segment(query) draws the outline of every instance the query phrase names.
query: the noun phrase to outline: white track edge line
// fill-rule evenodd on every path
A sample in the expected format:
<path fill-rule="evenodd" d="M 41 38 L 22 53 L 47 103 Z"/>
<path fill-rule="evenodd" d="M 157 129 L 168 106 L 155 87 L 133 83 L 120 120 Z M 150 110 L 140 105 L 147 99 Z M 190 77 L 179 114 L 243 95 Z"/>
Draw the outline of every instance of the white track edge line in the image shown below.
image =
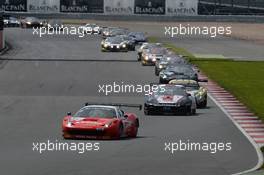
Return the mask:
<path fill-rule="evenodd" d="M 258 145 L 253 139 L 252 137 L 248 135 L 246 131 L 236 122 L 226 110 L 222 107 L 220 103 L 219 103 L 212 97 L 210 93 L 208 93 L 208 95 L 213 101 L 226 115 L 233 123 L 244 135 L 250 142 L 252 144 L 256 151 L 258 158 L 258 162 L 256 166 L 248 170 L 247 170 L 233 174 L 231 175 L 239 175 L 255 171 L 257 170 L 262 166 L 263 162 L 263 156 L 259 146 Z"/>

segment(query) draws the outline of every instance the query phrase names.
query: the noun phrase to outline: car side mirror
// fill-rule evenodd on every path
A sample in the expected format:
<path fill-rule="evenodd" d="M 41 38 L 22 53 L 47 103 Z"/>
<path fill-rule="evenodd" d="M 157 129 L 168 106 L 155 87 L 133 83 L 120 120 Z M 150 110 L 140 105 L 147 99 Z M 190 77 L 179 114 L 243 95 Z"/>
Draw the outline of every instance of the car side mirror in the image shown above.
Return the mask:
<path fill-rule="evenodd" d="M 198 82 L 208 82 L 208 79 L 199 79 Z"/>
<path fill-rule="evenodd" d="M 187 96 L 190 97 L 192 95 L 188 93 Z"/>
<path fill-rule="evenodd" d="M 73 114 L 71 112 L 67 112 L 67 115 L 70 116 Z"/>
<path fill-rule="evenodd" d="M 128 115 L 124 115 L 124 118 L 128 118 Z"/>
<path fill-rule="evenodd" d="M 123 116 L 124 116 L 125 112 L 122 110 L 120 110 Z"/>

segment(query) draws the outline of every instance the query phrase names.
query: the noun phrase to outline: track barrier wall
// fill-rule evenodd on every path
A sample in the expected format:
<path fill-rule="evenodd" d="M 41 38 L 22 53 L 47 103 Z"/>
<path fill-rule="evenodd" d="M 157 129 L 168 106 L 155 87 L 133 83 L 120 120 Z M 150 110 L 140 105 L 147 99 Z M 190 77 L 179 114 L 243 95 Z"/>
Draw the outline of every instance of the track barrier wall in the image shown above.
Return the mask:
<path fill-rule="evenodd" d="M 141 14 L 150 15 L 173 15 L 177 16 L 192 15 L 197 15 L 198 7 L 198 0 L 0 0 L 0 10 L 7 12 L 20 12 L 37 13 L 35 14 L 42 13 L 88 13 L 95 14 L 128 15 L 143 15 Z"/>

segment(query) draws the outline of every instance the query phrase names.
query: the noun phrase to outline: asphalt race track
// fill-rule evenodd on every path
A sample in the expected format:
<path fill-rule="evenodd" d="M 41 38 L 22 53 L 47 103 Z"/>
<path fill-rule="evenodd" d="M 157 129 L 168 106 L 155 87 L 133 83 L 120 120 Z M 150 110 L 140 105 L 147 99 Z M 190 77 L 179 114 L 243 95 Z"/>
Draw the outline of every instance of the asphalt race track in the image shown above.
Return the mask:
<path fill-rule="evenodd" d="M 32 143 L 52 141 L 65 142 L 98 142 L 87 140 L 64 140 L 61 135 L 61 122 L 64 115 L 69 111 L 75 112 L 85 101 L 104 102 L 143 103 L 143 94 L 113 94 L 106 96 L 98 91 L 98 84 L 118 82 L 126 82 L 136 84 L 147 84 L 153 82 L 157 82 L 158 78 L 154 76 L 154 67 L 142 67 L 140 63 L 136 62 L 136 52 L 120 53 L 101 53 L 100 48 L 101 36 L 88 36 L 81 38 L 74 36 L 51 36 L 40 38 L 33 36 L 31 30 L 21 29 L 6 29 L 6 39 L 14 48 L 1 58 L 16 59 L 2 61 L 0 67 L 0 109 L 1 113 L 0 122 L 1 143 L 0 150 L 1 175 L 47 175 L 67 175 L 118 174 L 171 175 L 192 175 L 196 174 L 207 175 L 222 175 L 236 173 L 253 168 L 258 162 L 257 154 L 254 148 L 244 135 L 236 128 L 225 114 L 210 99 L 207 109 L 198 110 L 196 116 L 144 116 L 143 112 L 136 109 L 127 109 L 137 114 L 140 119 L 139 137 L 135 139 L 130 139 L 110 141 L 100 141 L 100 150 L 81 153 L 67 151 L 56 151 L 40 153 L 32 150 Z M 175 152 L 174 154 L 164 151 L 164 142 L 178 142 L 179 140 L 197 142 L 232 142 L 232 150 L 227 152 L 218 152 L 214 154 L 208 152 L 198 151 Z M 93 61 L 97 59 L 102 61 Z"/>

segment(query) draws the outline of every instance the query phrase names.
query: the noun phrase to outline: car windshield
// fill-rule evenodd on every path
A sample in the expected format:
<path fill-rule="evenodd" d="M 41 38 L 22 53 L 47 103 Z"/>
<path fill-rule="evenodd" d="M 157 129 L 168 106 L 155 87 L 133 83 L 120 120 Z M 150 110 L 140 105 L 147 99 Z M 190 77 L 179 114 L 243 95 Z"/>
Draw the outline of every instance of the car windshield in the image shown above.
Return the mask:
<path fill-rule="evenodd" d="M 135 36 L 141 37 L 145 35 L 144 34 L 139 32 L 131 32 L 130 35 Z"/>
<path fill-rule="evenodd" d="M 190 85 L 185 85 L 187 91 L 192 91 L 199 90 L 200 86 L 199 88 L 199 85 L 197 85 L 191 84 L 193 85 L 188 84 Z"/>
<path fill-rule="evenodd" d="M 150 54 L 162 54 L 162 55 L 166 53 L 166 49 L 162 48 L 151 48 L 149 51 Z"/>
<path fill-rule="evenodd" d="M 118 37 L 109 37 L 111 38 L 107 38 L 106 41 L 107 42 L 108 42 L 115 44 L 120 43 L 124 40 L 122 38 Z"/>
<path fill-rule="evenodd" d="M 124 30 L 114 30 L 110 32 L 112 35 L 122 35 L 126 33 Z"/>
<path fill-rule="evenodd" d="M 11 17 L 8 19 L 15 21 L 17 20 L 17 18 Z"/>
<path fill-rule="evenodd" d="M 125 40 L 129 40 L 130 38 L 126 35 L 120 35 L 119 37 Z"/>
<path fill-rule="evenodd" d="M 168 67 L 167 70 L 167 71 L 172 72 L 187 73 L 191 73 L 194 71 L 189 67 L 183 66 L 185 67 L 181 66 L 175 66 L 177 67 L 170 66 L 172 67 Z"/>
<path fill-rule="evenodd" d="M 63 23 L 59 20 L 52 20 L 48 23 L 51 25 L 61 25 Z"/>
<path fill-rule="evenodd" d="M 111 108 L 103 107 L 86 107 L 81 109 L 73 116 L 76 117 L 87 118 L 91 117 L 104 118 L 115 118 L 116 116 L 116 114 L 115 109 Z"/>
<path fill-rule="evenodd" d="M 180 87 L 172 86 L 166 86 L 168 87 L 164 86 L 159 86 L 157 92 L 156 90 L 156 95 L 179 95 L 184 96 L 186 93 L 184 89 Z"/>
<path fill-rule="evenodd" d="M 27 17 L 26 20 L 29 21 L 37 21 L 38 19 L 34 17 Z"/>
<path fill-rule="evenodd" d="M 181 85 L 185 87 L 187 91 L 190 91 L 199 90 L 200 87 L 198 83 L 188 83 L 174 82 L 176 83 L 171 83 L 177 85 Z"/>

